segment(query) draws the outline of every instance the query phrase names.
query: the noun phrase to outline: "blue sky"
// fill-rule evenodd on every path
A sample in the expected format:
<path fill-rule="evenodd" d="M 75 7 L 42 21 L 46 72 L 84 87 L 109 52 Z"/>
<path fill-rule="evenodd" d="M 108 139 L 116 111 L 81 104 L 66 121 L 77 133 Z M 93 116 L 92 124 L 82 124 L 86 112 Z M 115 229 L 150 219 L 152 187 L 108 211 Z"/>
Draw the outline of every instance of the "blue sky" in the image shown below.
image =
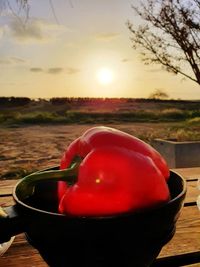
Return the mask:
<path fill-rule="evenodd" d="M 72 6 L 68 0 L 53 1 L 56 17 L 54 15 L 48 0 L 36 1 L 31 0 L 30 5 L 30 12 L 28 21 L 24 23 L 23 11 L 17 17 L 9 9 L 1 11 L 0 22 L 0 96 L 16 96 L 43 97 L 47 98 L 56 96 L 67 97 L 147 97 L 156 89 L 163 89 L 171 98 L 192 99 L 200 99 L 200 88 L 194 82 L 183 80 L 181 76 L 175 76 L 164 71 L 158 66 L 146 66 L 142 63 L 139 53 L 131 48 L 130 35 L 126 25 L 128 19 L 136 24 L 140 22 L 131 8 L 131 4 L 138 1 L 120 0 L 71 0 Z M 17 13 L 17 8 L 14 0 L 9 0 L 12 7 Z"/>

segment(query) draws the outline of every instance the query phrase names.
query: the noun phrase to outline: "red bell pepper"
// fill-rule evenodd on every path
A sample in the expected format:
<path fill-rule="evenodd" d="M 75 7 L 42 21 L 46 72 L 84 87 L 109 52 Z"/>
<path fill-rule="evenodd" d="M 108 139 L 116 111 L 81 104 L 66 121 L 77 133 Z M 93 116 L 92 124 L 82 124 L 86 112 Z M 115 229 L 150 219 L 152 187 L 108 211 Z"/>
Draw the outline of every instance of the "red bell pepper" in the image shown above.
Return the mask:
<path fill-rule="evenodd" d="M 61 200 L 59 208 L 60 212 L 80 216 L 99 216 L 141 210 L 159 205 L 169 200 L 169 190 L 166 182 L 161 173 L 149 157 L 147 157 L 139 153 L 122 148 L 114 147 L 107 147 L 103 147 L 94 149 L 83 160 L 79 168 L 78 180 L 76 184 L 68 187 L 64 195 Z"/>
<path fill-rule="evenodd" d="M 79 171 L 77 184 L 69 187 L 65 182 L 58 182 L 60 204 L 59 208 L 61 212 L 77 215 L 85 215 L 89 216 L 111 214 L 146 208 L 151 207 L 157 204 L 161 204 L 169 199 L 169 191 L 166 181 L 169 176 L 169 170 L 166 163 L 159 153 L 150 146 L 137 138 L 118 130 L 106 127 L 95 127 L 90 129 L 72 143 L 65 152 L 61 161 L 61 169 L 68 168 L 76 156 L 83 158 Z"/>

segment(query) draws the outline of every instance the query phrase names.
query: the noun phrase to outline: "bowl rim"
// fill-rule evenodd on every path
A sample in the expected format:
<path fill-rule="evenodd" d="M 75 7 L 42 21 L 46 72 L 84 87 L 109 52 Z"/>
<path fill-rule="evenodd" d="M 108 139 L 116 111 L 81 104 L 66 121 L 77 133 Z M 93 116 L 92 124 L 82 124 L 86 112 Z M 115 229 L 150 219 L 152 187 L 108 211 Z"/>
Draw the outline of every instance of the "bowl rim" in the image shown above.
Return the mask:
<path fill-rule="evenodd" d="M 119 213 L 110 215 L 100 216 L 75 216 L 53 212 L 48 211 L 36 208 L 27 204 L 18 198 L 16 191 L 17 191 L 17 187 L 21 184 L 22 181 L 26 176 L 21 179 L 21 180 L 17 182 L 13 189 L 13 197 L 16 203 L 23 207 L 24 208 L 38 213 L 42 215 L 50 215 L 56 217 L 60 217 L 77 220 L 100 220 L 104 219 L 104 220 L 108 219 L 112 219 L 121 217 L 126 217 L 135 214 L 141 214 L 139 215 L 150 213 L 153 211 L 159 210 L 171 205 L 186 194 L 187 189 L 186 185 L 186 181 L 183 177 L 182 175 L 175 171 L 170 169 L 170 177 L 173 173 L 174 174 L 181 180 L 183 187 L 182 191 L 176 196 L 165 203 L 161 205 L 151 208 L 139 211 L 133 211 L 135 212 L 130 211 L 125 213 Z M 59 166 L 55 166 L 48 168 L 33 172 L 36 173 L 49 170 L 54 170 L 59 168 Z"/>

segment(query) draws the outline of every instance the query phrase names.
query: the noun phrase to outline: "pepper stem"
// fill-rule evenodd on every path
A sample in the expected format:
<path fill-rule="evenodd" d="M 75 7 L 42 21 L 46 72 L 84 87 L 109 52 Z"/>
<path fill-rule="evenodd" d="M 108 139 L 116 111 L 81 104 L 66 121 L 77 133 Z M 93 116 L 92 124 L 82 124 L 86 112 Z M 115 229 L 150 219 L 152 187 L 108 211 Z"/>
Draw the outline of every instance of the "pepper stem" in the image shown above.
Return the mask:
<path fill-rule="evenodd" d="M 16 194 L 23 200 L 33 195 L 35 190 L 35 186 L 40 182 L 47 181 L 63 181 L 67 182 L 68 185 L 73 185 L 77 180 L 78 171 L 80 163 L 80 161 L 73 163 L 70 168 L 62 170 L 53 170 L 38 172 L 29 175 L 23 178 L 20 182 L 16 188 Z"/>

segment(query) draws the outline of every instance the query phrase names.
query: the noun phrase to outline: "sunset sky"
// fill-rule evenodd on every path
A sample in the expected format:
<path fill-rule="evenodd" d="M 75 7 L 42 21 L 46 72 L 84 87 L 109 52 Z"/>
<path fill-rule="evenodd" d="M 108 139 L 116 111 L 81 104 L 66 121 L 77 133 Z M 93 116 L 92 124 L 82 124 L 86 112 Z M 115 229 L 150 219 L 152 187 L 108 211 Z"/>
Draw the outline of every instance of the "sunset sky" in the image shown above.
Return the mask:
<path fill-rule="evenodd" d="M 28 21 L 24 24 L 22 11 L 19 17 L 8 9 L 1 12 L 0 21 L 0 96 L 27 96 L 32 98 L 69 97 L 147 97 L 156 89 L 163 89 L 171 98 L 190 99 L 200 99 L 200 86 L 191 81 L 183 80 L 181 76 L 176 76 L 161 70 L 158 65 L 146 66 L 141 62 L 140 54 L 131 48 L 130 35 L 126 25 L 128 19 L 136 24 L 141 23 L 130 5 L 138 1 L 122 0 L 70 0 L 63 0 L 53 1 L 56 18 L 48 0 L 31 0 L 30 5 L 30 13 Z M 17 11 L 14 0 L 10 0 L 13 10 Z"/>

